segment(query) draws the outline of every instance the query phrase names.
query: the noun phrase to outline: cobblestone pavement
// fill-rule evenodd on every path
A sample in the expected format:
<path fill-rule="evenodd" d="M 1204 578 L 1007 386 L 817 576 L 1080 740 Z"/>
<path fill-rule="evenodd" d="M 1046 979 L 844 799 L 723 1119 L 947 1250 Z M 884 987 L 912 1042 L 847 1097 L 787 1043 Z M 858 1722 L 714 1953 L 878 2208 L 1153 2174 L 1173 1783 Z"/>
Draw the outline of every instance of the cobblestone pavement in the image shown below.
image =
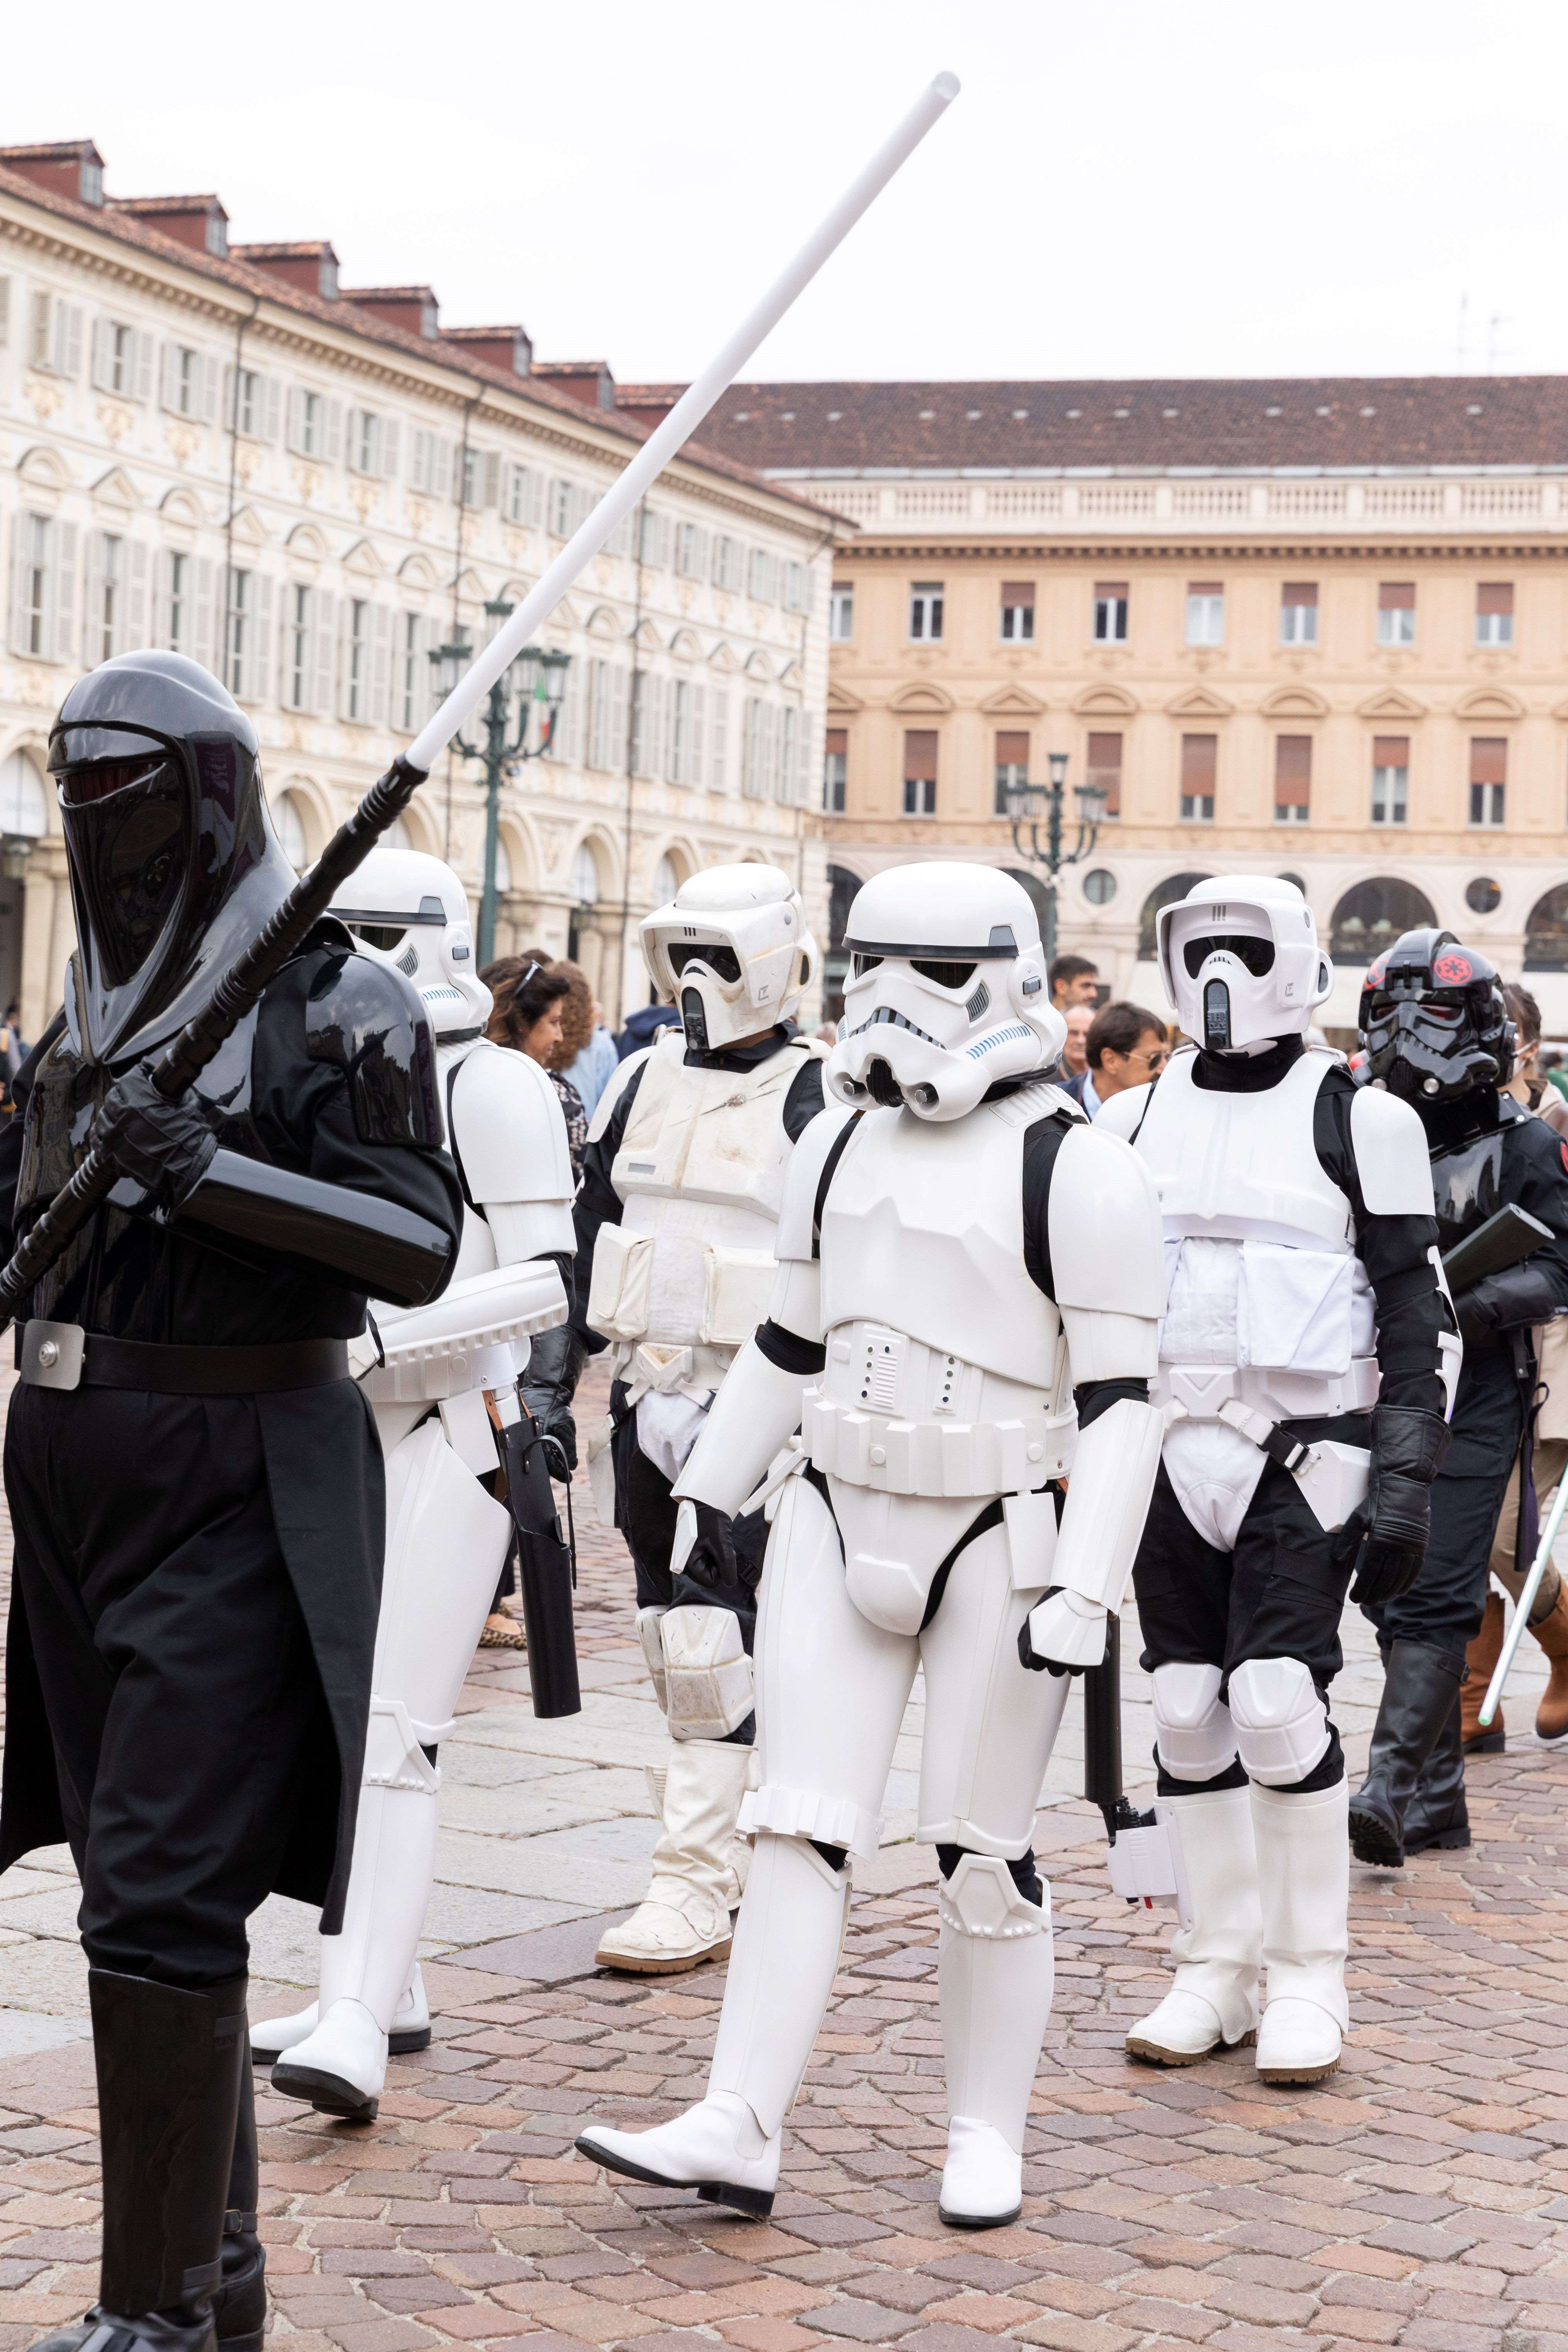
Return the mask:
<path fill-rule="evenodd" d="M 641 1770 L 664 1747 L 636 1650 L 618 1542 L 599 1533 L 580 1495 L 584 1714 L 563 1725 L 534 1722 L 524 1663 L 502 1652 L 476 1660 L 459 1733 L 444 1748 L 443 1842 L 426 1969 L 439 2019 L 432 2050 L 395 2065 L 375 2126 L 338 2126 L 263 2092 L 263 2216 L 279 2347 L 306 2352 L 414 2352 L 421 2346 L 735 2346 L 764 2352 L 847 2341 L 959 2352 L 1001 2338 L 1093 2352 L 1186 2342 L 1224 2349 L 1400 2344 L 1441 2352 L 1568 2352 L 1568 1906 L 1563 1818 L 1568 1762 L 1529 1738 L 1537 1659 L 1527 1643 L 1510 1752 L 1473 1769 L 1476 1847 L 1389 1874 L 1352 1872 L 1352 2041 L 1340 2075 L 1310 2092 L 1258 2087 L 1247 2052 L 1168 2075 L 1123 2060 L 1122 2031 L 1160 1992 L 1170 1915 L 1132 1913 L 1108 1895 L 1095 1818 L 1077 1797 L 1077 1706 L 1043 1793 L 1037 1844 L 1054 1891 L 1058 1996 L 1033 2104 L 1022 2221 L 978 2239 L 945 2232 L 935 2219 L 944 2110 L 934 1970 L 933 1855 L 911 1843 L 919 1686 L 889 1787 L 889 1843 L 859 1885 L 831 2015 L 789 2129 L 781 2193 L 766 2225 L 606 2179 L 570 2152 L 582 2120 L 659 2121 L 702 2090 L 723 1971 L 637 1984 L 592 1972 L 597 1933 L 639 1893 L 654 1833 Z M 48 1852 L 0 1881 L 0 2352 L 84 2308 L 95 2286 L 97 2142 L 69 1857 Z M 275 1901 L 255 1921 L 258 2014 L 313 1979 L 311 1914 Z M 1362 1761 L 1378 1681 L 1364 1628 L 1346 1619 L 1347 1664 L 1335 1705 L 1354 1767 Z M 1128 1670 L 1129 1769 L 1150 1750 L 1145 1684 Z"/>

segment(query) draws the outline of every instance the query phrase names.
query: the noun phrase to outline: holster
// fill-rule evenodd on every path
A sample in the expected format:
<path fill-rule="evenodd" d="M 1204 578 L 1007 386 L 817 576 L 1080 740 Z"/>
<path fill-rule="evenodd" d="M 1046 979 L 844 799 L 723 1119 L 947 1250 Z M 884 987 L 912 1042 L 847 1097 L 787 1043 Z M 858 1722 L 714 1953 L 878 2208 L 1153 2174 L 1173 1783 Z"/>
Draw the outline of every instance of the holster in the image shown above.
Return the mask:
<path fill-rule="evenodd" d="M 563 1533 L 549 1472 L 547 1449 L 541 1427 L 525 1410 L 519 1421 L 502 1426 L 496 1434 L 519 1546 L 519 1578 L 523 1605 L 533 1710 L 536 1717 L 552 1718 L 582 1711 L 573 1613 L 574 1565 L 571 1549 Z"/>

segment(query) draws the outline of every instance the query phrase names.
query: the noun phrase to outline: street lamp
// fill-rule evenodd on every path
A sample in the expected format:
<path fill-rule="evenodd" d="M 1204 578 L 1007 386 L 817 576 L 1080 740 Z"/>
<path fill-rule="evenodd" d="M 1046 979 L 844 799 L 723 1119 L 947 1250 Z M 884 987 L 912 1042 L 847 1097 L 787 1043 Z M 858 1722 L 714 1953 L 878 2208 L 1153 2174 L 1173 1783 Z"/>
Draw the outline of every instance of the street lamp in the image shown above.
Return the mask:
<path fill-rule="evenodd" d="M 1073 849 L 1063 852 L 1063 817 L 1068 755 L 1064 751 L 1048 753 L 1049 783 L 1009 782 L 1005 791 L 1016 853 L 1043 870 L 1045 899 L 1042 944 L 1047 970 L 1056 954 L 1058 877 L 1062 869 L 1092 855 L 1108 795 L 1104 787 L 1088 782 L 1075 788 L 1074 797 L 1078 804 L 1078 831 Z M 1046 842 L 1040 844 L 1041 819 L 1046 823 Z M 1028 830 L 1027 846 L 1021 835 L 1026 823 Z"/>
<path fill-rule="evenodd" d="M 458 736 L 453 747 L 461 757 L 483 763 L 487 794 L 483 881 L 477 950 L 477 963 L 481 970 L 494 956 L 500 793 L 503 776 L 512 776 L 522 762 L 543 755 L 552 746 L 571 656 L 531 645 L 522 649 L 492 686 L 485 710 L 483 743 L 474 744 Z M 433 650 L 428 656 L 442 696 L 452 690 L 471 660 L 473 647 L 459 640 Z M 515 608 L 508 600 L 493 600 L 485 604 L 485 614 L 498 629 Z M 528 744 L 531 710 L 536 704 L 542 710 L 538 742 Z M 518 707 L 514 727 L 509 709 L 515 690 Z"/>

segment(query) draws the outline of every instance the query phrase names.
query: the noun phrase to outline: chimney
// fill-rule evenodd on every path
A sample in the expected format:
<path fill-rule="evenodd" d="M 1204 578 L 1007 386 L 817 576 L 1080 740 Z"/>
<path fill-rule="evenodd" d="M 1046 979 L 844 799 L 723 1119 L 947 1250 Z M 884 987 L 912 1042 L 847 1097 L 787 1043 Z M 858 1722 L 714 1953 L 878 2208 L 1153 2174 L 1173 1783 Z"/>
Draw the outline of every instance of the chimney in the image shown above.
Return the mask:
<path fill-rule="evenodd" d="M 574 362 L 532 362 L 531 375 L 545 380 L 574 400 L 590 408 L 613 411 L 616 406 L 616 386 L 608 363 L 603 360 Z"/>
<path fill-rule="evenodd" d="M 49 192 L 96 208 L 103 206 L 103 159 L 91 140 L 58 142 L 51 144 L 0 148 L 0 165 L 18 173 Z"/>
<path fill-rule="evenodd" d="M 442 341 L 458 346 L 465 355 L 506 373 L 526 378 L 532 366 L 532 343 L 521 324 L 488 327 L 448 328 L 442 331 Z"/>
<path fill-rule="evenodd" d="M 228 256 L 228 215 L 219 198 L 214 194 L 184 196 L 149 197 L 110 200 L 113 212 L 132 216 L 196 250 L 222 259 Z"/>
<path fill-rule="evenodd" d="M 429 341 L 439 333 L 437 299 L 429 286 L 342 289 L 338 298 L 408 333 Z"/>
<path fill-rule="evenodd" d="M 271 274 L 289 286 L 327 302 L 338 300 L 338 258 L 329 240 L 290 243 L 250 244 L 230 247 L 228 257 Z"/>

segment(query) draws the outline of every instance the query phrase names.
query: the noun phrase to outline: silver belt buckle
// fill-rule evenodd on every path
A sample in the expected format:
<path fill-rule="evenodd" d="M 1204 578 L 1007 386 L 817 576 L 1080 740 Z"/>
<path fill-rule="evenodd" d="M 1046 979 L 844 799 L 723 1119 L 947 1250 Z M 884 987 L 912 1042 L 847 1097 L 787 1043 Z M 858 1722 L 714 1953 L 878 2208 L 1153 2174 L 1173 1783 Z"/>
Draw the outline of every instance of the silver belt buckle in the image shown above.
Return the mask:
<path fill-rule="evenodd" d="M 72 1391 L 81 1383 L 86 1334 L 82 1327 L 33 1318 L 22 1329 L 20 1377 L 24 1383 Z"/>

